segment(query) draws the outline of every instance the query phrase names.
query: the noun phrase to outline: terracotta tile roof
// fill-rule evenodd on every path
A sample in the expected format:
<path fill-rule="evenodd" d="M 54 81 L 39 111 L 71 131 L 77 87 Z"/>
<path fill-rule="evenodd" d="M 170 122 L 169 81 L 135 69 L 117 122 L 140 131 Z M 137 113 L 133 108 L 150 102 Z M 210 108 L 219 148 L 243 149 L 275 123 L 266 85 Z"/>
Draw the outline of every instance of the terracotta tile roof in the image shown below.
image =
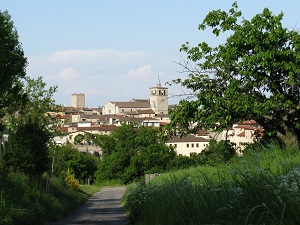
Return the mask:
<path fill-rule="evenodd" d="M 91 131 L 95 130 L 100 131 L 112 131 L 116 129 L 118 127 L 114 125 L 102 125 L 104 126 L 92 127 L 79 127 L 78 126 L 77 131 Z"/>
<path fill-rule="evenodd" d="M 103 120 L 107 120 L 108 119 L 106 115 L 85 115 L 83 116 L 87 119 L 92 119 Z"/>
<path fill-rule="evenodd" d="M 245 131 L 242 132 L 236 136 L 242 137 L 245 137 Z"/>
<path fill-rule="evenodd" d="M 146 117 L 142 118 L 144 121 L 146 120 L 157 121 L 161 121 L 159 119 L 152 117 Z"/>
<path fill-rule="evenodd" d="M 143 118 L 139 118 L 127 117 L 121 117 L 120 120 L 120 122 L 143 122 L 144 119 Z"/>
<path fill-rule="evenodd" d="M 150 100 L 148 99 L 137 99 L 133 98 L 130 102 L 148 102 L 148 104 Z"/>
<path fill-rule="evenodd" d="M 132 115 L 138 115 L 138 114 L 137 110 L 133 110 L 135 111 L 127 111 L 123 112 L 123 114 Z"/>
<path fill-rule="evenodd" d="M 110 102 L 121 108 L 150 108 L 150 104 L 147 100 L 147 102 L 143 101 L 140 101 L 136 102 Z"/>
<path fill-rule="evenodd" d="M 180 142 L 209 142 L 210 140 L 200 137 L 197 137 L 193 135 L 188 135 L 190 136 L 186 136 L 179 138 L 181 137 L 177 136 L 167 141 L 167 143 Z"/>
<path fill-rule="evenodd" d="M 209 136 L 209 132 L 205 131 L 207 130 L 202 129 L 198 131 L 197 134 L 198 135 L 205 136 Z"/>
<path fill-rule="evenodd" d="M 68 132 L 68 127 L 61 127 L 57 130 L 60 132 Z"/>
<path fill-rule="evenodd" d="M 154 114 L 154 111 L 151 109 L 147 109 L 143 110 L 137 110 L 138 114 Z"/>

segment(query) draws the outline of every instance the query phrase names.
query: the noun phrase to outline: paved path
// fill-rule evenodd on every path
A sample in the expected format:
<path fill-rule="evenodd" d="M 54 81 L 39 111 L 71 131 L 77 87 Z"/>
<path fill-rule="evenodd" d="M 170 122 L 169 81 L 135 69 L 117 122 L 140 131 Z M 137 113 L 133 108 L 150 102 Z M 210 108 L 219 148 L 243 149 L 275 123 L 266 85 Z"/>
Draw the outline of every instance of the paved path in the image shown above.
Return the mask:
<path fill-rule="evenodd" d="M 76 210 L 71 215 L 64 218 L 60 221 L 46 224 L 49 225 L 124 225 L 128 224 L 126 214 L 121 205 L 120 200 L 123 195 L 125 191 L 126 187 L 113 187 L 111 188 L 102 188 L 102 190 L 91 197 L 84 206 Z"/>

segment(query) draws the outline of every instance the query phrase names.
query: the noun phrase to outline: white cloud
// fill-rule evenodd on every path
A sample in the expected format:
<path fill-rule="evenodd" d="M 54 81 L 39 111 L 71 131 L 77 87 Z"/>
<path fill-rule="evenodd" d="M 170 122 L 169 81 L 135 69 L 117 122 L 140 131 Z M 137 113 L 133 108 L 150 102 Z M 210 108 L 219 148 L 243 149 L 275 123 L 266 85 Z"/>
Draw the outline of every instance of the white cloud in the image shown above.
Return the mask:
<path fill-rule="evenodd" d="M 109 49 L 93 49 L 91 50 L 73 50 L 57 51 L 44 55 L 29 57 L 29 65 L 27 69 L 27 74 L 32 77 L 43 76 L 45 82 L 50 86 L 58 85 L 58 90 L 55 95 L 55 99 L 58 104 L 63 104 L 70 105 L 71 101 L 71 94 L 76 93 L 85 93 L 87 105 L 91 107 L 105 104 L 109 101 L 128 101 L 133 98 L 148 98 L 149 88 L 157 84 L 157 77 L 159 73 L 162 85 L 169 80 L 168 74 L 172 76 L 173 72 L 167 72 L 169 67 L 174 65 L 171 60 L 162 55 L 158 56 L 147 52 L 137 51 L 120 51 Z"/>
<path fill-rule="evenodd" d="M 119 66 L 133 62 L 139 59 L 145 58 L 148 54 L 146 52 L 138 51 L 118 51 L 110 49 L 93 49 L 89 50 L 72 50 L 56 51 L 46 55 L 42 55 L 31 57 L 29 59 L 30 67 L 39 68 L 51 65 L 54 66 L 58 66 L 74 64 L 78 67 L 89 66 L 105 67 L 115 65 Z"/>
<path fill-rule="evenodd" d="M 132 78 L 143 78 L 148 77 L 150 76 L 152 72 L 151 70 L 151 66 L 149 65 L 145 65 L 141 67 L 138 67 L 140 68 L 130 70 L 127 74 L 127 77 Z"/>
<path fill-rule="evenodd" d="M 72 68 L 71 67 L 67 67 L 69 68 L 66 68 L 59 73 L 58 76 L 60 78 L 64 80 L 72 80 L 78 77 L 79 77 L 79 73 Z"/>

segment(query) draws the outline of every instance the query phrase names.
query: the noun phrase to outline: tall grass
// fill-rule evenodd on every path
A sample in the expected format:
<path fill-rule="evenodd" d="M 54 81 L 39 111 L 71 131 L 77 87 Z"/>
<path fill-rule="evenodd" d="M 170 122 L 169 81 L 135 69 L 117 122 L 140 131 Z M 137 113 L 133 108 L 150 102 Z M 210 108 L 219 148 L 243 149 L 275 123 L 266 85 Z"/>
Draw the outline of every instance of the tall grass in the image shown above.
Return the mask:
<path fill-rule="evenodd" d="M 34 177 L 30 177 L 21 173 L 12 173 L 8 174 L 4 174 L 0 175 L 0 225 L 12 225 L 16 224 L 29 225 L 35 224 L 36 225 L 43 224 L 47 221 L 54 221 L 66 214 L 68 212 L 82 204 L 90 196 L 85 193 L 73 190 L 68 186 L 64 182 L 62 179 L 45 177 L 41 178 Z"/>
<path fill-rule="evenodd" d="M 249 152 L 243 157 L 233 162 L 229 165 L 222 165 L 218 168 L 208 167 L 201 167 L 183 171 L 166 174 L 155 179 L 147 185 L 141 184 L 135 184 L 130 187 L 125 197 L 125 206 L 129 213 L 130 219 L 132 224 L 144 225 L 149 224 L 171 225 L 216 224 L 244 225 L 257 224 L 270 224 L 274 225 L 293 224 L 300 224 L 300 155 L 299 151 L 288 151 L 273 147 L 260 152 Z"/>

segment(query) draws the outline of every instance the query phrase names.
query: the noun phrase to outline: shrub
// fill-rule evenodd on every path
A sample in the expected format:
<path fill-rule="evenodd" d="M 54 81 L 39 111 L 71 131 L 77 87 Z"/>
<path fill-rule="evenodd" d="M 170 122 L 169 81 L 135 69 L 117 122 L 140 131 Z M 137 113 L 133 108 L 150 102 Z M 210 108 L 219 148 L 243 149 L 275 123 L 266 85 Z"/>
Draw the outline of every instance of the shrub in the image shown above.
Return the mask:
<path fill-rule="evenodd" d="M 78 190 L 79 188 L 79 181 L 75 178 L 73 174 L 71 174 L 71 172 L 69 168 L 68 168 L 65 179 L 64 180 L 66 183 L 67 184 L 75 190 Z"/>

